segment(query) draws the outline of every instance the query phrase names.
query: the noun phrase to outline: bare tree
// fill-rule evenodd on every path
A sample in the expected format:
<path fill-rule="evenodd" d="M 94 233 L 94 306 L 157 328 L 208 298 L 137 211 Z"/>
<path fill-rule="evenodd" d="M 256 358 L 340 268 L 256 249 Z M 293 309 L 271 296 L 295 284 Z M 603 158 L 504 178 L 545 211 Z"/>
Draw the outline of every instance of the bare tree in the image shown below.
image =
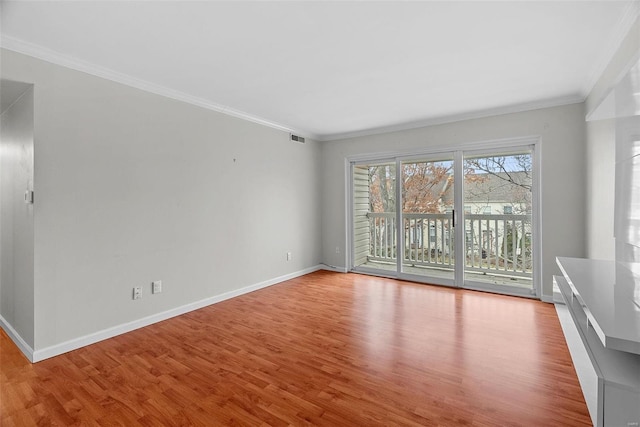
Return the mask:
<path fill-rule="evenodd" d="M 529 191 L 532 189 L 532 177 L 531 173 L 532 169 L 532 156 L 528 153 L 522 153 L 513 155 L 489 157 L 482 157 L 465 159 L 465 167 L 471 168 L 484 173 L 488 174 Z"/>

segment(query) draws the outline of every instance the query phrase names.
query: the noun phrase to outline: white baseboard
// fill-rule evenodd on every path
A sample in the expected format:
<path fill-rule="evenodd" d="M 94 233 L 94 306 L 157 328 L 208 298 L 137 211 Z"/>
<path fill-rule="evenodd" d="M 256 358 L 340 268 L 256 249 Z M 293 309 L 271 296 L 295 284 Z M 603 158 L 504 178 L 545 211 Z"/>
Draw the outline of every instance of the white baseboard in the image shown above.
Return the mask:
<path fill-rule="evenodd" d="M 23 353 L 29 361 L 33 362 L 34 351 L 11 325 L 11 324 L 7 322 L 5 318 L 0 315 L 0 327 L 6 332 L 9 337 Z"/>
<path fill-rule="evenodd" d="M 349 270 L 345 267 L 339 267 L 326 264 L 324 264 L 324 263 L 320 265 L 320 269 L 336 272 L 343 273 L 348 273 Z"/>
<path fill-rule="evenodd" d="M 191 303 L 169 310 L 116 326 L 35 351 L 29 348 L 32 362 L 37 362 L 86 346 L 159 322 L 232 298 L 258 290 L 279 283 L 317 271 L 323 268 L 320 264 L 312 267 L 261 282 L 245 287 Z M 14 341 L 20 347 L 15 338 Z M 23 348 L 20 349 L 27 354 Z"/>
<path fill-rule="evenodd" d="M 550 303 L 555 303 L 553 295 L 552 296 L 546 295 L 542 295 L 541 297 L 541 301 L 543 302 Z"/>

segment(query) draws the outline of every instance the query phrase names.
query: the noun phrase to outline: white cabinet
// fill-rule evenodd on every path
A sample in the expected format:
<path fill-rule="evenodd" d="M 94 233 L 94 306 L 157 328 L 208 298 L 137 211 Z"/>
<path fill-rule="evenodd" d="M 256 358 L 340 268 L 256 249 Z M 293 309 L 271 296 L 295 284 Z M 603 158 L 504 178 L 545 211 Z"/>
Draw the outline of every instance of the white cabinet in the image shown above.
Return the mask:
<path fill-rule="evenodd" d="M 565 302 L 568 316 L 559 315 L 576 370 L 594 425 L 608 427 L 640 427 L 640 308 L 634 303 L 635 293 L 629 294 L 626 284 L 619 286 L 615 282 L 615 262 L 568 258 L 557 258 L 564 277 L 554 276 L 554 281 L 559 288 Z"/>

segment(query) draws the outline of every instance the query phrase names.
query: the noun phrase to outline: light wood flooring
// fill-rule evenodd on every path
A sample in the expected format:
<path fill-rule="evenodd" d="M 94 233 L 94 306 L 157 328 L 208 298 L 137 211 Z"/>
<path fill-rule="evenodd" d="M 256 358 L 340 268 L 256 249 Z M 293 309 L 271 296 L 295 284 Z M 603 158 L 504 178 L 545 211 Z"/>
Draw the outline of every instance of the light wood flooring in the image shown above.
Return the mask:
<path fill-rule="evenodd" d="M 292 426 L 315 425 L 338 426 L 579 426 L 592 425 L 553 305 L 533 300 L 424 285 L 362 275 L 320 271 L 214 305 L 35 364 L 30 364 L 4 333 L 0 332 L 0 423 L 3 427 L 39 425 L 115 425 Z"/>

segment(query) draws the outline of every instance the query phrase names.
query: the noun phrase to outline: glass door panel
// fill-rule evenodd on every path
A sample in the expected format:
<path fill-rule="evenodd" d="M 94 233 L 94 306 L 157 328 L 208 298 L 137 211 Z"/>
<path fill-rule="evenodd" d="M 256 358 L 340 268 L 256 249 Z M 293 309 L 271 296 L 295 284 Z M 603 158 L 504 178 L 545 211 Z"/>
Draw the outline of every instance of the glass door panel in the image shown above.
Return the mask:
<path fill-rule="evenodd" d="M 533 284 L 532 193 L 533 184 L 532 171 L 532 149 L 525 149 L 521 151 L 502 154 L 464 154 L 464 171 L 465 175 L 463 197 L 464 211 L 465 249 L 464 286 L 489 285 L 494 290 L 513 288 L 528 290 L 533 290 Z"/>
<path fill-rule="evenodd" d="M 397 245 L 396 196 L 396 161 L 364 164 L 353 164 L 352 169 L 353 219 L 353 267 L 357 270 L 376 270 L 396 273 L 397 269 Z"/>
<path fill-rule="evenodd" d="M 455 202 L 454 193 L 454 164 L 453 155 L 439 157 L 437 160 L 409 160 L 400 162 L 401 176 L 401 208 L 402 252 L 401 274 L 427 277 L 436 282 L 452 284 L 455 276 L 454 231 L 453 215 Z"/>

